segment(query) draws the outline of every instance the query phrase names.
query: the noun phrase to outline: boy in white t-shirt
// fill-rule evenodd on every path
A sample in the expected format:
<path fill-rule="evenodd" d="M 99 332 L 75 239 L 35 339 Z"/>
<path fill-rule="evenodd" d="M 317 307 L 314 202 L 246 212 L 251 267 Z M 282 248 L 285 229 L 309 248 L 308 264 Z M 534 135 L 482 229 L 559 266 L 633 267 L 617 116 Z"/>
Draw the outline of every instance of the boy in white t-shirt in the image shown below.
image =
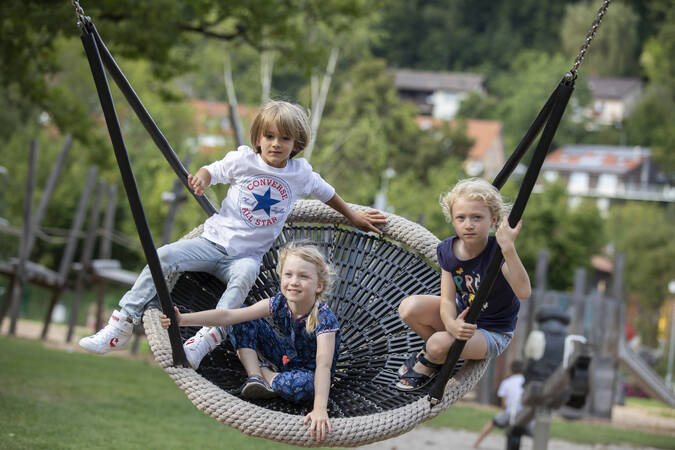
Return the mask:
<path fill-rule="evenodd" d="M 524 370 L 524 365 L 523 361 L 517 360 L 512 360 L 510 367 L 511 375 L 503 380 L 498 388 L 497 395 L 501 400 L 504 410 L 498 414 L 484 426 L 472 447 L 477 448 L 482 440 L 487 436 L 494 426 L 501 428 L 506 428 L 515 418 L 518 413 L 522 408 L 521 402 L 523 391 L 524 378 L 523 374 Z"/>
<path fill-rule="evenodd" d="M 210 185 L 220 183 L 231 185 L 219 211 L 205 221 L 203 233 L 199 238 L 181 240 L 159 248 L 158 254 L 164 275 L 186 271 L 201 271 L 210 273 L 228 284 L 216 307 L 220 309 L 239 308 L 243 303 L 258 274 L 263 255 L 269 250 L 280 233 L 293 205 L 301 196 L 310 195 L 322 201 L 345 216 L 355 227 L 365 231 L 382 232 L 374 225 L 386 223 L 385 216 L 377 211 L 357 212 L 348 206 L 328 183 L 317 174 L 305 159 L 291 159 L 306 147 L 310 134 L 309 121 L 303 109 L 297 105 L 281 101 L 271 101 L 262 108 L 253 121 L 250 136 L 254 148 L 241 146 L 234 152 L 227 153 L 223 159 L 201 168 L 193 175 L 188 175 L 188 183 L 198 196 Z M 86 350 L 98 354 L 128 348 L 134 324 L 139 323 L 146 308 L 157 292 L 147 265 L 133 286 L 119 301 L 120 310 L 113 313 L 107 326 L 94 335 L 80 339 L 79 345 Z M 227 333 L 218 327 L 204 327 L 183 345 L 190 366 L 196 369 L 205 355 L 218 346 Z"/>

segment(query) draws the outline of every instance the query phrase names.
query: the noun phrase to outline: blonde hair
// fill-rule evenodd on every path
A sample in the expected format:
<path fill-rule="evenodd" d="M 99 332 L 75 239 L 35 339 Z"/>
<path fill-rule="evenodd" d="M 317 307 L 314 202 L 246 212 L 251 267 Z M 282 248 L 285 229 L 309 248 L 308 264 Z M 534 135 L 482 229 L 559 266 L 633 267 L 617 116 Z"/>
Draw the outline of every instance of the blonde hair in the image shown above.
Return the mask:
<path fill-rule="evenodd" d="M 312 334 L 318 323 L 318 305 L 323 299 L 324 294 L 328 292 L 332 278 L 332 268 L 326 263 L 326 259 L 322 253 L 316 246 L 306 243 L 291 242 L 283 247 L 279 253 L 279 258 L 276 270 L 278 275 L 282 276 L 283 267 L 286 261 L 289 256 L 296 256 L 314 265 L 317 272 L 318 279 L 322 286 L 322 290 L 316 295 L 314 305 L 306 321 L 306 331 Z"/>
<path fill-rule="evenodd" d="M 447 221 L 452 222 L 452 208 L 455 202 L 460 198 L 464 198 L 470 200 L 478 200 L 483 202 L 487 207 L 492 215 L 496 220 L 497 226 L 504 216 L 508 215 L 510 209 L 510 205 L 505 203 L 498 189 L 484 179 L 478 178 L 470 178 L 461 180 L 448 192 L 441 195 L 439 202 Z"/>
<path fill-rule="evenodd" d="M 266 103 L 257 114 L 250 129 L 250 137 L 252 145 L 257 154 L 261 152 L 259 144 L 260 137 L 274 126 L 280 134 L 292 138 L 294 142 L 294 147 L 290 157 L 292 158 L 304 149 L 308 143 L 311 135 L 309 120 L 305 111 L 301 106 L 284 101 L 277 101 L 273 100 Z"/>

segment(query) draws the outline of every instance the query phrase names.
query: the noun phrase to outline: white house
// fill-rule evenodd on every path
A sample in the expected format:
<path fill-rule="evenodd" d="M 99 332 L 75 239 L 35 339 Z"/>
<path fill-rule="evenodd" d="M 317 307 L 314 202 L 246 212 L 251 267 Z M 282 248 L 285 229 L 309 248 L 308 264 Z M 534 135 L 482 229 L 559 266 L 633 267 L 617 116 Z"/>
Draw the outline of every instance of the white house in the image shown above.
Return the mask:
<path fill-rule="evenodd" d="M 598 199 L 598 207 L 605 212 L 611 199 L 622 199 L 669 202 L 675 202 L 675 188 L 666 184 L 660 184 L 657 175 L 657 171 L 651 161 L 649 148 L 639 147 L 592 145 L 571 145 L 557 149 L 547 156 L 542 168 L 542 177 L 548 181 L 562 180 L 566 185 L 572 204 L 577 203 L 581 197 L 592 197 Z"/>
<path fill-rule="evenodd" d="M 592 101 L 591 107 L 586 111 L 586 115 L 596 123 L 603 125 L 610 125 L 620 122 L 629 116 L 642 95 L 643 85 L 642 80 L 635 78 L 613 78 L 591 77 L 588 82 L 591 93 Z"/>
<path fill-rule="evenodd" d="M 392 71 L 394 78 L 394 83 L 400 97 L 404 99 L 413 101 L 417 106 L 421 114 L 444 120 L 449 120 L 453 119 L 462 100 L 472 92 L 484 93 L 483 83 L 485 78 L 481 75 L 469 73 L 424 71 L 401 69 Z"/>

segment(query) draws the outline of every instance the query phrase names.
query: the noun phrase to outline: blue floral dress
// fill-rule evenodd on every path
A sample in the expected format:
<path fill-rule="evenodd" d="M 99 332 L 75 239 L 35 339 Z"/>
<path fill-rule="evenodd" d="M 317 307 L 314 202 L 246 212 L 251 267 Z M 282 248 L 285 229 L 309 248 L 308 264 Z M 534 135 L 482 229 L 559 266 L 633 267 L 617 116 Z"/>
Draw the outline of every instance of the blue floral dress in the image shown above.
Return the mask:
<path fill-rule="evenodd" d="M 327 304 L 320 303 L 318 309 L 318 324 L 312 333 L 307 333 L 305 328 L 308 314 L 296 319 L 292 315 L 286 299 L 281 292 L 270 299 L 270 320 L 258 319 L 233 325 L 229 336 L 235 349 L 248 348 L 255 350 L 278 369 L 279 373 L 273 380 L 272 387 L 282 398 L 295 402 L 303 402 L 314 397 L 314 374 L 316 367 L 317 336 L 324 333 L 336 333 L 334 354 L 331 369 L 331 379 L 334 374 L 340 342 L 340 333 L 337 318 Z"/>

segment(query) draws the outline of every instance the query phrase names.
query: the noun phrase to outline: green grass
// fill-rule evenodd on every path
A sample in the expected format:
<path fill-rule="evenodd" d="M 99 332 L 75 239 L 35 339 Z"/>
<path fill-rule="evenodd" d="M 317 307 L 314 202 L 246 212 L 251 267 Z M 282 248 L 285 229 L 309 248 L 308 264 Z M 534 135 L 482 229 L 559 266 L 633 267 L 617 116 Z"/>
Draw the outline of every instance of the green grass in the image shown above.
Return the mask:
<path fill-rule="evenodd" d="M 289 446 L 247 436 L 234 429 L 219 423 L 209 416 L 197 410 L 185 395 L 161 369 L 148 363 L 116 357 L 106 357 L 46 349 L 38 342 L 6 337 L 0 337 L 0 449 L 147 449 L 154 448 L 173 449 L 196 448 L 201 450 L 229 448 L 246 449 L 292 448 Z"/>
<path fill-rule="evenodd" d="M 146 362 L 111 356 L 102 357 L 83 353 L 47 349 L 39 342 L 3 336 L 0 340 L 0 449 L 147 449 L 152 448 L 173 449 L 194 448 L 202 450 L 229 448 L 242 449 L 290 449 L 290 446 L 247 436 L 199 411 L 165 373 L 162 369 Z M 553 421 L 551 437 L 583 443 L 625 444 L 643 447 L 673 448 L 673 437 L 664 435 L 592 425 L 586 426 L 576 422 Z M 494 415 L 495 411 L 462 404 L 454 406 L 426 425 L 436 427 L 460 428 L 476 432 Z"/>

